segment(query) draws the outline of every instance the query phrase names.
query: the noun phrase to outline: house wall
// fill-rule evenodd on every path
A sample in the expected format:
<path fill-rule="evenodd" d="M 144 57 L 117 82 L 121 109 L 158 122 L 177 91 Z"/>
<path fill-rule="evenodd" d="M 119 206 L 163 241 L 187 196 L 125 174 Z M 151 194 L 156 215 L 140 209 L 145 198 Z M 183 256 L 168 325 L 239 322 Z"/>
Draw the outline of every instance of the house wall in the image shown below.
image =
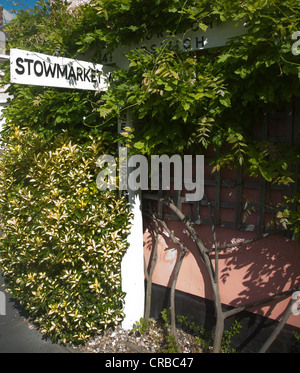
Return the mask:
<path fill-rule="evenodd" d="M 221 299 L 223 304 L 234 307 L 265 298 L 277 292 L 286 291 L 300 283 L 300 243 L 279 235 L 274 235 L 248 245 L 228 249 L 219 254 L 219 279 Z M 174 221 L 166 221 L 167 225 L 186 246 L 189 250 L 183 261 L 178 278 L 176 289 L 180 291 L 206 299 L 212 300 L 212 294 L 207 273 L 205 267 L 202 263 L 195 245 L 185 233 L 183 223 Z M 160 229 L 158 248 L 158 261 L 153 274 L 153 283 L 167 287 L 171 286 L 172 272 L 174 268 L 179 250 L 178 245 L 175 245 L 164 231 Z M 257 236 L 257 232 L 250 232 L 227 228 L 217 227 L 216 232 L 218 244 L 236 243 L 246 239 L 250 239 Z M 247 310 L 272 319 L 279 320 L 287 307 L 290 297 L 279 302 L 274 301 L 262 307 L 258 307 Z M 151 257 L 154 239 L 150 223 L 146 219 L 144 233 L 144 253 L 147 266 Z M 213 247 L 213 240 L 210 225 L 200 225 L 195 227 L 196 232 L 208 248 Z M 291 316 L 287 323 L 300 329 L 300 316 Z"/>
<path fill-rule="evenodd" d="M 171 196 L 183 213 L 193 221 L 195 230 L 208 249 L 214 248 L 208 200 L 211 204 L 213 220 L 216 226 L 217 246 L 236 243 L 262 235 L 262 233 L 283 228 L 273 223 L 279 203 L 284 202 L 284 195 L 294 195 L 300 191 L 297 181 L 289 186 L 271 184 L 260 178 L 251 177 L 241 168 L 225 169 L 219 172 L 213 172 L 210 163 L 212 152 L 206 152 L 205 157 L 204 184 L 206 195 L 201 201 L 190 203 L 185 202 L 184 191 L 179 193 L 171 189 L 168 193 L 160 190 L 159 195 Z M 280 234 L 272 235 L 250 244 L 231 248 L 221 252 L 219 256 L 219 279 L 221 300 L 224 305 L 235 307 L 265 298 L 277 292 L 283 292 L 300 284 L 300 241 L 294 241 L 292 236 L 285 233 L 286 236 Z M 184 244 L 189 251 L 184 258 L 177 282 L 176 290 L 206 299 L 212 300 L 212 294 L 206 269 L 201 261 L 195 244 L 184 232 L 185 228 L 171 210 L 161 203 L 151 201 L 151 210 L 156 212 L 159 218 L 163 219 L 174 233 Z M 264 112 L 261 122 L 253 124 L 253 132 L 258 139 L 279 143 L 299 144 L 300 119 L 298 105 L 283 106 L 281 111 L 270 115 Z M 171 241 L 166 232 L 159 230 L 158 259 L 153 275 L 153 283 L 170 288 L 172 274 L 180 248 Z M 278 302 L 274 301 L 262 307 L 258 307 L 248 310 L 273 320 L 280 320 L 289 302 L 290 296 Z M 151 223 L 145 216 L 144 225 L 144 255 L 148 266 L 151 257 L 154 243 L 154 235 Z M 287 323 L 300 329 L 300 316 L 291 315 Z M 143 200 L 144 212 L 149 208 L 149 200 Z"/>

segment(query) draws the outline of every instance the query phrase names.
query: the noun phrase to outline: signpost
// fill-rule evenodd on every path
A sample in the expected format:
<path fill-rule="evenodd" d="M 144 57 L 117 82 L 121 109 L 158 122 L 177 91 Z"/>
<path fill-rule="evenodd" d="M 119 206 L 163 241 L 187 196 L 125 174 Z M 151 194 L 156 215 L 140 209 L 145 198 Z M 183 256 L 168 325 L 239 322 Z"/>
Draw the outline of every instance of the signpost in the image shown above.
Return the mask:
<path fill-rule="evenodd" d="M 55 87 L 89 90 L 106 90 L 108 87 L 109 73 L 113 70 L 106 66 L 89 62 L 76 60 L 63 57 L 57 57 L 44 54 L 16 49 L 10 49 L 11 77 L 11 83 L 34 85 L 40 86 Z"/>
<path fill-rule="evenodd" d="M 114 50 L 108 53 L 104 50 L 101 63 L 106 64 L 115 64 L 121 68 L 127 68 L 129 64 L 126 54 L 136 48 L 141 48 L 151 52 L 155 52 L 155 49 L 163 45 L 178 46 L 183 52 L 204 50 L 224 46 L 229 39 L 246 33 L 247 29 L 245 25 L 241 23 L 237 25 L 233 22 L 227 22 L 218 23 L 212 22 L 207 25 L 207 29 L 205 31 L 199 27 L 198 23 L 194 21 L 189 30 L 184 33 L 173 35 L 166 33 L 147 35 L 143 41 L 136 45 L 126 46 Z"/>

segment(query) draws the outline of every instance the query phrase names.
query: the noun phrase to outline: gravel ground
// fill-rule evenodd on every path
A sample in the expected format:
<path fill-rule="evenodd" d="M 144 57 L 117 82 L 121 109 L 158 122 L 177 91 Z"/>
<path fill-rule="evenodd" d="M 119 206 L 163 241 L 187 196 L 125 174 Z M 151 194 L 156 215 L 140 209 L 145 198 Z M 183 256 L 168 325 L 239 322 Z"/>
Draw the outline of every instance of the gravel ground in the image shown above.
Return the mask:
<path fill-rule="evenodd" d="M 152 320 L 151 321 L 151 326 L 142 334 L 135 332 L 124 330 L 119 326 L 113 329 L 109 329 L 103 333 L 103 334 L 90 339 L 83 347 L 78 348 L 78 352 L 89 353 L 159 353 L 166 352 L 170 346 L 168 339 L 169 332 L 164 325 Z M 178 344 L 182 353 L 203 353 L 204 351 L 201 347 L 198 339 L 178 328 Z"/>

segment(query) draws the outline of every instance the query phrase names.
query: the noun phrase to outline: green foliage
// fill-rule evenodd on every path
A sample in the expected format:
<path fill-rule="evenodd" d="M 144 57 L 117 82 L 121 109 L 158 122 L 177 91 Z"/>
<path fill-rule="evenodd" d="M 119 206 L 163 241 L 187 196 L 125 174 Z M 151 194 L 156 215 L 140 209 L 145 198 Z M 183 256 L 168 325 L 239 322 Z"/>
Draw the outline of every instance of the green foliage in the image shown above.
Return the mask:
<path fill-rule="evenodd" d="M 27 50 L 49 54 L 74 57 L 77 52 L 77 42 L 80 36 L 84 22 L 82 13 L 79 8 L 71 12 L 67 11 L 68 5 L 67 1 L 56 0 L 52 1 L 44 0 L 39 0 L 32 9 L 18 10 L 16 18 L 6 25 L 6 30 L 9 35 L 9 48 L 14 47 Z"/>
<path fill-rule="evenodd" d="M 277 111 L 282 104 L 299 101 L 299 88 L 300 68 L 299 57 L 292 54 L 292 33 L 300 29 L 300 5 L 298 0 L 273 1 L 269 0 L 227 1 L 202 2 L 157 0 L 153 2 L 145 1 L 117 1 L 113 3 L 103 0 L 96 0 L 92 2 L 99 17 L 98 22 L 107 25 L 98 41 L 98 52 L 101 48 L 100 40 L 107 45 L 107 51 L 131 44 L 132 50 L 128 55 L 129 69 L 114 71 L 111 87 L 104 96 L 98 110 L 103 123 L 112 123 L 117 116 L 130 109 L 134 118 L 134 128 L 130 135 L 131 144 L 136 152 L 147 154 L 201 153 L 208 149 L 214 150 L 213 171 L 226 167 L 236 167 L 242 165 L 246 173 L 252 176 L 264 178 L 267 182 L 287 186 L 292 185 L 299 177 L 294 166 L 299 162 L 299 145 L 273 143 L 257 140 L 253 132 L 253 123 L 260 121 L 262 113 Z M 170 47 L 167 38 L 165 44 L 151 52 L 133 47 L 147 36 L 164 32 L 174 37 L 196 25 L 204 29 L 209 22 L 219 22 L 230 21 L 245 28 L 245 33 L 229 40 L 225 47 L 202 51 L 183 52 L 174 46 Z M 296 228 L 299 211 L 289 215 L 290 227 Z M 85 39 L 79 43 L 87 50 L 96 45 Z M 289 211 L 295 211 L 295 207 L 288 206 Z"/>
<path fill-rule="evenodd" d="M 60 132 L 65 129 L 73 129 L 80 128 L 85 117 L 90 119 L 92 108 L 91 109 L 90 98 L 91 94 L 85 92 L 60 89 L 50 89 L 44 90 L 39 87 L 21 86 L 11 86 L 10 93 L 14 95 L 15 99 L 5 109 L 5 115 L 7 119 L 19 124 L 20 126 L 29 125 L 45 135 L 48 139 L 51 134 Z"/>
<path fill-rule="evenodd" d="M 189 321 L 186 316 L 178 315 L 177 318 L 178 322 L 181 323 L 184 328 L 190 333 L 198 339 L 199 343 L 206 351 L 210 351 L 213 341 L 213 337 L 212 333 L 208 333 L 204 328 L 201 328 L 193 322 Z M 221 347 L 221 353 L 238 352 L 234 349 L 230 348 L 232 338 L 239 333 L 239 329 L 242 327 L 240 323 L 236 319 L 229 329 L 225 330 L 223 335 Z"/>
<path fill-rule="evenodd" d="M 143 335 L 151 325 L 151 321 L 148 320 L 142 317 L 141 317 L 139 321 L 136 321 L 135 325 L 132 329 L 131 332 L 133 333 L 137 332 L 141 335 Z"/>
<path fill-rule="evenodd" d="M 83 144 L 79 144 L 67 131 L 57 135 L 53 142 L 48 142 L 29 127 L 20 127 L 12 124 L 4 137 L 6 152 L 1 156 L 0 169 L 1 234 L 0 241 L 0 267 L 4 274 L 10 291 L 21 303 L 39 325 L 42 332 L 63 342 L 81 343 L 100 330 L 118 324 L 122 318 L 123 294 L 121 290 L 120 261 L 127 248 L 128 221 L 129 213 L 126 203 L 123 198 L 109 191 L 101 192 L 96 188 L 96 159 L 104 148 L 105 139 L 95 135 L 90 135 Z"/>
<path fill-rule="evenodd" d="M 229 353 L 235 353 L 238 351 L 234 349 L 230 349 L 230 346 L 232 337 L 233 337 L 239 333 L 239 329 L 242 327 L 240 323 L 236 319 L 232 325 L 231 325 L 230 329 L 224 331 L 221 348 L 222 352 Z"/>
<path fill-rule="evenodd" d="M 161 317 L 165 324 L 168 325 L 170 322 L 170 309 L 164 308 L 161 312 Z"/>
<path fill-rule="evenodd" d="M 209 352 L 212 348 L 213 340 L 213 333 L 209 332 L 203 328 L 202 328 L 194 322 L 189 320 L 186 316 L 178 315 L 176 320 L 182 325 L 180 326 L 194 337 L 194 343 L 199 343 L 204 350 Z M 225 330 L 223 336 L 221 346 L 221 353 L 235 353 L 239 351 L 230 347 L 232 342 L 233 337 L 239 334 L 240 330 L 242 327 L 239 321 L 235 320 L 229 329 Z"/>
<path fill-rule="evenodd" d="M 298 341 L 300 341 L 300 334 L 296 332 L 293 332 L 293 334 L 294 338 Z"/>
<path fill-rule="evenodd" d="M 286 228 L 289 227 L 293 230 L 295 237 L 295 239 L 299 239 L 300 235 L 300 195 L 299 193 L 297 194 L 291 198 L 286 198 L 287 205 L 288 207 L 283 206 L 282 210 L 277 212 L 277 218 L 282 225 Z M 292 208 L 295 207 L 297 208 Z"/>
<path fill-rule="evenodd" d="M 187 317 L 182 315 L 178 315 L 177 317 L 177 321 L 183 325 L 185 327 L 191 332 L 195 334 L 201 333 L 203 330 L 193 321 L 189 321 Z"/>
<path fill-rule="evenodd" d="M 126 217 L 124 201 L 110 192 L 101 193 L 95 189 L 95 171 L 91 168 L 96 156 L 104 153 L 115 154 L 117 138 L 117 117 L 130 109 L 133 114 L 133 127 L 127 139 L 133 151 L 146 154 L 199 153 L 211 148 L 217 155 L 213 162 L 214 170 L 241 165 L 248 174 L 262 177 L 269 182 L 289 186 L 300 176 L 294 171 L 299 160 L 299 147 L 259 141 L 253 137 L 253 123 L 259 119 L 262 112 L 275 111 L 282 104 L 299 99 L 300 58 L 291 53 L 293 32 L 300 29 L 300 5 L 298 0 L 218 0 L 212 1 L 176 0 L 96 0 L 71 11 L 66 3 L 58 0 L 50 2 L 39 1 L 33 10 L 21 11 L 6 28 L 9 35 L 9 48 L 17 48 L 74 58 L 88 52 L 83 58 L 99 62 L 105 53 L 130 44 L 129 69 L 115 69 L 110 88 L 105 94 L 39 87 L 11 85 L 8 92 L 14 97 L 5 111 L 7 122 L 4 138 L 8 146 L 1 165 L 1 205 L 3 236 L 1 240 L 1 263 L 10 281 L 11 288 L 44 326 L 45 332 L 68 339 L 84 340 L 88 333 L 95 332 L 99 314 L 102 326 L 113 323 L 119 319 L 119 304 L 108 306 L 117 300 L 119 289 L 110 294 L 109 284 L 103 285 L 110 295 L 99 295 L 104 268 L 94 259 L 94 249 L 98 260 L 100 253 L 115 244 L 118 249 L 113 260 L 116 270 L 125 246 Z M 169 47 L 168 41 L 151 53 L 134 46 L 147 37 L 163 32 L 175 37 L 197 25 L 205 31 L 207 23 L 229 21 L 245 26 L 245 34 L 232 39 L 223 47 L 211 50 L 183 52 L 175 47 Z M 299 197 L 291 196 L 282 207 L 280 219 L 299 234 Z M 4 83 L 9 81 L 9 65 L 5 69 Z M 81 300 L 86 293 L 86 299 L 95 296 L 95 303 Z M 120 234 L 120 241 L 111 238 L 110 234 Z M 98 296 L 108 302 L 101 306 Z M 92 152 L 93 141 L 100 145 Z M 82 307 L 74 309 L 74 302 Z M 105 230 L 106 224 L 112 224 L 109 229 Z"/>
<path fill-rule="evenodd" d="M 98 93 L 65 89 L 57 89 L 33 86 L 11 85 L 8 90 L 12 98 L 5 111 L 6 124 L 2 137 L 5 153 L 1 156 L 0 177 L 1 222 L 0 253 L 0 267 L 3 272 L 10 291 L 22 304 L 40 326 L 40 330 L 54 340 L 58 339 L 63 342 L 81 343 L 102 329 L 119 324 L 123 317 L 123 294 L 121 290 L 120 262 L 127 248 L 127 235 L 129 231 L 129 210 L 126 200 L 112 192 L 100 192 L 96 186 L 96 178 L 99 171 L 96 166 L 96 158 L 102 154 L 116 154 L 116 124 L 112 129 L 108 127 L 95 128 L 98 118 L 94 112 L 94 107 L 102 97 Z M 77 43 L 81 34 L 89 25 L 87 18 L 79 8 L 71 12 L 67 10 L 67 4 L 60 1 L 46 2 L 40 1 L 32 10 L 20 11 L 6 29 L 10 36 L 9 46 L 43 53 L 73 57 L 77 55 Z M 9 80 L 9 66 L 4 66 L 4 82 Z"/>
<path fill-rule="evenodd" d="M 154 54 L 147 52 L 133 51 L 128 56 L 130 63 L 129 70 L 115 72 L 112 87 L 103 97 L 106 103 L 99 108 L 100 116 L 109 116 L 113 118 L 120 113 L 120 105 L 126 108 L 130 108 L 134 115 L 135 121 L 133 146 L 139 151 L 148 154 L 184 152 L 191 132 L 199 122 L 203 123 L 205 113 L 212 111 L 228 96 L 222 80 L 210 74 L 208 70 L 206 75 L 197 62 L 196 58 L 186 58 L 182 53 L 162 47 Z M 212 123 L 213 119 L 209 117 L 206 122 Z"/>
<path fill-rule="evenodd" d="M 210 351 L 211 347 L 213 343 L 213 334 L 208 332 L 203 328 L 202 328 L 194 322 L 189 320 L 186 316 L 180 315 L 177 316 L 177 321 L 180 323 L 182 328 L 193 335 L 194 339 L 194 343 L 197 344 L 201 345 L 204 351 Z"/>
<path fill-rule="evenodd" d="M 98 59 L 101 55 L 101 48 L 106 47 L 108 52 L 117 47 L 140 42 L 147 36 L 160 34 L 162 32 L 169 31 L 173 33 L 184 31 L 191 27 L 191 18 L 193 21 L 194 11 L 189 14 L 191 5 L 194 6 L 194 1 L 188 0 L 118 0 L 114 1 L 108 0 L 92 0 L 90 3 L 92 7 L 86 6 L 88 9 L 89 19 L 92 23 L 89 32 L 81 35 L 79 43 L 81 53 L 89 51 L 93 49 Z M 201 9 L 205 14 L 209 14 L 210 10 L 209 3 L 202 2 L 203 4 L 197 6 L 197 10 Z"/>
<path fill-rule="evenodd" d="M 180 351 L 180 347 L 176 341 L 175 337 L 171 334 L 169 334 L 166 336 L 167 342 L 167 347 L 163 349 L 162 348 L 162 353 L 179 353 Z"/>
<path fill-rule="evenodd" d="M 180 347 L 176 340 L 175 336 L 173 335 L 169 332 L 166 336 L 166 340 L 167 344 L 165 348 L 162 349 L 162 352 L 165 353 L 176 353 L 180 352 Z M 170 309 L 163 309 L 161 313 L 162 321 L 163 319 L 165 329 L 168 330 L 169 330 L 170 317 Z"/>

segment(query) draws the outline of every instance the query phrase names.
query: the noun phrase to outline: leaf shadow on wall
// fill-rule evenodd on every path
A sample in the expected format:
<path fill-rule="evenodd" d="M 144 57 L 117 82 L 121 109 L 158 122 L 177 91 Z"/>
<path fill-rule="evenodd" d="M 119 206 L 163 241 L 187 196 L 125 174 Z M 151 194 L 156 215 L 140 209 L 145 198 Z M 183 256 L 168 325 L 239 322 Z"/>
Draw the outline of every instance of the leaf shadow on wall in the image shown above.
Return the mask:
<path fill-rule="evenodd" d="M 275 235 L 263 239 L 251 244 L 229 249 L 220 253 L 219 257 L 223 264 L 220 270 L 220 284 L 223 293 L 232 287 L 236 290 L 235 296 L 229 304 L 235 307 L 244 305 L 250 302 L 262 300 L 276 293 L 283 292 L 299 285 L 300 279 L 299 267 L 300 257 L 299 242 L 294 242 L 280 235 Z M 273 319 L 281 319 L 285 311 L 286 305 L 277 303 L 291 297 L 289 296 L 279 300 L 275 300 L 258 307 L 248 309 L 246 311 L 255 312 L 266 318 L 260 318 L 256 328 L 252 328 L 252 333 L 248 336 L 247 340 L 249 340 L 259 333 L 261 329 L 276 323 Z M 239 237 L 243 236 L 243 239 L 257 236 L 257 233 L 249 232 L 240 232 Z M 256 320 L 254 312 L 248 321 L 248 328 L 253 327 Z M 236 318 L 243 317 L 238 314 Z M 233 284 L 237 281 L 237 285 Z"/>

